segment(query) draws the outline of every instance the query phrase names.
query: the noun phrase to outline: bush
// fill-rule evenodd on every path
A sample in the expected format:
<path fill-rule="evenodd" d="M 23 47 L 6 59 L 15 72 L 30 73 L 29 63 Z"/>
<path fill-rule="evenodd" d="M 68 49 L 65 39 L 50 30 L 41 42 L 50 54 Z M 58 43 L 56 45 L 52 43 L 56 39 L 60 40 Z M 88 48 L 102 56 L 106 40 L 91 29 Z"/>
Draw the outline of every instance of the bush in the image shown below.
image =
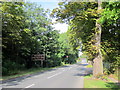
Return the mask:
<path fill-rule="evenodd" d="M 24 69 L 24 65 L 19 64 L 15 62 L 13 62 L 9 60 L 7 61 L 3 61 L 2 68 L 2 75 L 6 76 L 4 75 L 10 75 L 15 74 L 19 72 L 19 70 Z"/>

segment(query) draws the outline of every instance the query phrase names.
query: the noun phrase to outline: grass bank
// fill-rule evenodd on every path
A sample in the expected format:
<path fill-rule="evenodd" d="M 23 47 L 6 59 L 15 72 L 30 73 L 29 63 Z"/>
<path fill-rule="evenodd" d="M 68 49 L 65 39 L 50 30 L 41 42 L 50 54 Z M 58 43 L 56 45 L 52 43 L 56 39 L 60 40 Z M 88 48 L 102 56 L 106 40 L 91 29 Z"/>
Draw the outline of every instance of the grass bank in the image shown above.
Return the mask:
<path fill-rule="evenodd" d="M 84 88 L 109 88 L 109 90 L 116 90 L 120 90 L 120 89 L 118 89 L 118 85 L 115 84 L 117 83 L 114 83 L 109 79 L 105 76 L 103 78 L 99 79 L 92 78 L 94 77 L 91 75 L 87 75 L 89 76 L 85 76 L 84 83 Z"/>
<path fill-rule="evenodd" d="M 67 65 L 71 65 L 69 64 L 63 64 L 60 66 L 53 67 L 47 68 L 40 68 L 42 67 L 37 68 L 33 68 L 19 71 L 15 74 L 13 75 L 8 76 L 4 76 L 0 77 L 0 80 L 7 80 L 13 78 L 15 78 L 28 75 L 33 74 L 39 72 L 47 71 L 48 70 L 53 69 Z"/>
<path fill-rule="evenodd" d="M 90 65 L 87 65 L 86 68 L 92 68 L 94 66 Z"/>

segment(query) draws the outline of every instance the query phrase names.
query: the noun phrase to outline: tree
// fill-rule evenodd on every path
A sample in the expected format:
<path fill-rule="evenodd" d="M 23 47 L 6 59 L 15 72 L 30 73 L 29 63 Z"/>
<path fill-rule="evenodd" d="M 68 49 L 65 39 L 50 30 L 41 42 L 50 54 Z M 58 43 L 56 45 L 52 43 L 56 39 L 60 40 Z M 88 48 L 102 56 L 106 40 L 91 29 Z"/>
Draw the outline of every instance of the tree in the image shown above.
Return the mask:
<path fill-rule="evenodd" d="M 78 58 L 78 54 L 77 50 L 72 47 L 73 46 L 69 44 L 71 43 L 68 42 L 70 42 L 68 37 L 68 33 L 66 31 L 65 33 L 61 33 L 59 38 L 60 46 L 61 47 L 59 55 L 62 59 L 63 62 L 68 63 L 75 63 L 76 61 L 77 56 Z M 68 56 L 68 57 L 67 58 L 67 56 Z"/>
<path fill-rule="evenodd" d="M 47 65 L 48 67 L 55 66 L 58 64 L 56 63 L 57 64 L 53 63 L 56 62 L 55 58 L 57 58 L 57 55 L 59 47 L 59 43 L 57 39 L 58 39 L 58 33 L 57 31 L 53 29 L 51 21 L 48 17 L 46 13 L 50 11 L 46 11 L 38 5 L 34 3 L 26 3 L 25 9 L 26 15 L 26 24 L 27 22 L 26 28 L 29 28 L 30 30 L 32 42 L 29 43 L 31 43 L 30 50 L 31 51 L 30 54 L 31 55 L 34 53 L 35 54 L 39 52 L 41 54 L 45 54 L 45 61 L 43 63 L 45 68 Z M 41 63 L 37 61 L 36 63 L 40 64 L 38 63 Z"/>
<path fill-rule="evenodd" d="M 11 70 L 14 70 L 14 74 L 16 70 L 21 68 L 21 70 L 24 66 L 22 62 L 24 61 L 22 58 L 21 60 L 19 56 L 22 43 L 25 43 L 22 40 L 22 38 L 20 34 L 21 34 L 22 30 L 24 30 L 24 28 L 25 16 L 23 8 L 24 3 L 22 2 L 3 2 L 2 5 L 2 7 L 0 8 L 2 12 L 2 51 L 3 49 L 2 56 L 3 60 L 2 65 L 3 65 L 2 69 L 3 67 L 3 75 L 7 73 L 12 73 Z"/>
<path fill-rule="evenodd" d="M 31 58 L 33 54 L 37 54 L 38 52 L 41 54 L 45 54 L 46 56 L 46 60 L 44 63 L 45 68 L 49 62 L 53 62 L 48 66 L 55 66 L 60 65 L 60 59 L 59 61 L 57 55 L 59 51 L 59 44 L 58 40 L 59 34 L 57 31 L 52 28 L 51 24 L 52 24 L 50 19 L 47 16 L 46 12 L 44 9 L 37 5 L 32 3 L 14 2 L 3 2 L 1 7 L 0 10 L 2 10 L 2 29 L 3 33 L 2 37 L 3 41 L 2 46 L 3 50 L 2 54 L 3 60 L 2 64 L 3 66 L 3 75 L 8 75 L 15 74 L 20 70 L 24 68 L 24 69 L 28 69 L 34 67 L 40 67 L 40 61 L 34 62 Z"/>
<path fill-rule="evenodd" d="M 118 74 L 118 68 L 120 64 L 119 47 L 120 43 L 119 45 L 119 38 L 120 34 L 119 30 L 120 28 L 119 21 L 120 15 L 119 13 L 120 11 L 118 7 L 120 6 L 120 2 L 106 2 L 102 3 L 102 6 L 104 10 L 103 11 L 101 14 L 102 15 L 100 19 L 99 18 L 99 23 L 103 24 L 102 25 L 102 35 L 101 39 L 102 43 L 101 42 L 102 47 L 102 51 L 103 55 L 104 63 L 108 63 L 109 65 L 109 67 L 108 67 L 104 65 L 105 67 L 105 69 L 108 74 L 117 72 Z"/>
<path fill-rule="evenodd" d="M 98 24 L 97 19 L 99 19 L 99 13 L 97 13 L 101 10 L 97 9 L 98 4 L 100 7 L 100 3 L 97 4 L 96 2 L 61 2 L 63 3 L 59 3 L 59 8 L 54 9 L 52 14 L 53 16 L 58 18 L 58 21 L 63 22 L 68 22 L 70 26 L 71 26 L 69 30 L 69 34 L 72 40 L 71 41 L 73 44 L 75 48 L 79 46 L 75 46 L 78 45 L 80 45 L 80 39 L 82 42 L 83 46 L 83 50 L 84 50 L 88 53 L 89 57 L 88 58 L 93 61 L 94 59 L 94 69 L 93 73 L 95 77 L 98 75 L 99 75 L 103 74 L 103 70 L 102 59 L 100 48 L 101 31 L 100 24 Z M 100 63 L 102 64 L 99 64 Z"/>
<path fill-rule="evenodd" d="M 66 22 L 69 24 L 68 35 L 69 33 L 70 42 L 76 49 L 78 44 L 79 46 L 81 41 L 82 43 L 82 51 L 83 51 L 87 54 L 88 58 L 88 60 L 90 60 L 94 62 L 93 67 L 94 67 L 93 71 L 93 75 L 96 77 L 97 75 L 101 75 L 103 74 L 103 59 L 105 64 L 105 62 L 111 63 L 109 65 L 108 72 L 110 73 L 114 73 L 116 69 L 120 64 L 119 59 L 120 58 L 118 50 L 119 50 L 119 42 L 118 38 L 120 33 L 119 32 L 119 20 L 120 16 L 118 6 L 119 8 L 120 4 L 119 2 L 102 2 L 101 4 L 100 0 L 97 2 L 63 2 L 59 3 L 59 8 L 54 9 L 52 14 L 50 14 L 59 19 L 56 19 L 60 22 Z M 104 66 L 105 68 L 106 66 L 104 64 Z"/>
<path fill-rule="evenodd" d="M 103 73 L 103 62 L 101 50 L 101 35 L 102 29 L 101 24 L 96 21 L 96 31 L 95 29 L 96 33 L 95 31 L 95 36 L 94 40 L 96 41 L 94 44 L 97 49 L 97 51 L 95 57 L 93 61 L 93 74 L 95 77 L 99 75 L 102 75 Z M 101 1 L 99 0 L 98 3 L 98 10 L 99 12 L 102 8 L 101 5 Z M 98 19 L 99 21 L 99 18 Z"/>

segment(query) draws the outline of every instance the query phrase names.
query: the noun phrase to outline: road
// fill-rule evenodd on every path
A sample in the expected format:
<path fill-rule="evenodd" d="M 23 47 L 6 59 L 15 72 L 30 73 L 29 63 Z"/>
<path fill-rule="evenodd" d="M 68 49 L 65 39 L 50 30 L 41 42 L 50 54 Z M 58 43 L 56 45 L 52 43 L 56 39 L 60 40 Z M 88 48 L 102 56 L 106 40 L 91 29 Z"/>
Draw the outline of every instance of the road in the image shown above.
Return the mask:
<path fill-rule="evenodd" d="M 85 72 L 85 65 L 87 64 L 83 63 L 85 64 L 80 64 L 80 61 L 79 63 L 71 65 L 64 66 L 57 68 L 49 70 L 44 72 L 36 73 L 36 74 L 24 77 L 20 77 L 6 82 L 2 84 L 2 88 L 24 88 L 24 90 L 27 88 L 83 88 L 84 84 L 84 80 L 83 76 Z"/>

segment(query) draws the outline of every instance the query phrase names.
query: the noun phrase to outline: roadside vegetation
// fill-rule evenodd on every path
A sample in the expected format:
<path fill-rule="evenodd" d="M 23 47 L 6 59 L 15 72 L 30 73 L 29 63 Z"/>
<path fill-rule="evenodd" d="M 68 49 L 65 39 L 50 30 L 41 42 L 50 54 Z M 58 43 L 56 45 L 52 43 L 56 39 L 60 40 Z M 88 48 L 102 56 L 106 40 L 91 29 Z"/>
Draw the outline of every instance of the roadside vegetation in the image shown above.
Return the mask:
<path fill-rule="evenodd" d="M 67 36 L 66 33 L 61 34 L 56 30 L 52 27 L 52 20 L 49 16 L 50 12 L 49 10 L 45 10 L 39 5 L 35 3 L 31 3 L 25 2 L 27 3 L 21 2 L 1 2 L 2 6 L 0 9 L 2 12 L 2 74 L 3 76 L 7 76 L 16 75 L 21 73 L 25 71 L 25 72 L 30 70 L 30 71 L 35 69 L 39 70 L 44 70 L 44 68 L 48 68 L 60 66 L 63 64 L 70 64 L 75 63 L 77 58 L 78 58 L 77 51 L 76 49 L 72 49 L 73 47 L 69 45 L 69 41 Z M 46 55 L 45 56 L 45 60 L 43 62 L 43 64 L 41 64 L 41 61 L 33 61 L 31 57 L 32 57 L 33 54 L 39 54 L 37 53 Z"/>
<path fill-rule="evenodd" d="M 82 52 L 87 56 L 87 60 L 92 62 L 93 66 L 93 76 L 96 77 L 97 77 L 104 74 L 116 74 L 118 78 L 118 68 L 120 65 L 120 54 L 119 50 L 120 44 L 119 40 L 120 32 L 120 22 L 119 24 L 120 18 L 120 9 L 117 7 L 120 6 L 120 2 L 60 2 L 59 4 L 59 8 L 55 8 L 52 13 L 51 16 L 59 19 L 56 20 L 62 23 L 68 23 L 69 25 L 68 31 L 67 32 L 69 39 L 70 42 L 69 43 L 76 49 L 82 48 Z"/>
<path fill-rule="evenodd" d="M 109 88 L 109 90 L 118 90 L 119 86 L 115 83 L 113 82 L 109 79 L 108 78 L 107 76 L 103 76 L 99 78 L 93 78 L 93 76 L 91 75 L 87 75 L 89 76 L 85 76 L 84 83 L 84 88 Z"/>
<path fill-rule="evenodd" d="M 79 58 L 87 58 L 87 60 L 92 62 L 92 64 L 87 66 L 87 68 L 93 68 L 93 78 L 90 76 L 86 76 L 85 82 L 86 88 L 104 88 L 109 87 L 111 88 L 116 86 L 107 82 L 106 76 L 119 77 L 118 73 L 120 72 L 119 65 L 120 67 L 120 50 L 119 52 L 120 43 L 119 38 L 120 40 L 120 11 L 119 6 L 120 8 L 120 2 L 114 2 L 60 2 L 58 8 L 56 8 L 51 12 L 34 3 L 14 2 L 3 2 L 0 8 L 2 12 L 2 76 L 10 76 L 15 75 L 26 72 L 30 73 L 39 71 L 44 70 L 63 65 L 76 63 L 76 61 L 81 61 L 78 58 L 78 53 L 80 49 L 84 54 Z M 62 23 L 68 23 L 69 27 L 67 32 L 61 34 L 56 30 L 52 26 L 52 18 L 57 18 L 56 21 Z M 45 55 L 45 59 L 43 62 L 43 66 L 41 66 L 41 61 L 32 61 L 32 55 L 37 53 Z M 98 77 L 103 78 L 103 81 L 99 80 Z"/>
<path fill-rule="evenodd" d="M 86 75 L 84 77 L 84 88 L 108 88 L 110 90 L 120 90 L 119 87 L 120 89 L 118 81 L 118 76 L 117 78 L 116 74 L 109 74 L 111 75 L 107 74 L 104 73 L 104 75 L 98 76 L 95 78 L 92 73 L 90 70 L 89 72 L 90 68 L 93 68 L 93 66 L 89 64 L 85 67 L 89 70 L 86 70 Z"/>
<path fill-rule="evenodd" d="M 16 71 L 16 74 L 11 75 L 7 76 L 6 74 L 6 76 L 2 76 L 0 79 L 1 80 L 6 80 L 14 78 L 21 77 L 34 74 L 39 73 L 40 73 L 50 70 L 63 66 L 69 65 L 71 64 L 64 64 L 64 62 L 61 66 L 51 67 L 47 68 L 49 67 L 41 68 L 43 67 L 38 67 L 34 68 L 36 67 L 33 68 L 21 70 Z"/>
<path fill-rule="evenodd" d="M 88 68 L 92 68 L 94 66 L 90 65 L 85 66 Z"/>

